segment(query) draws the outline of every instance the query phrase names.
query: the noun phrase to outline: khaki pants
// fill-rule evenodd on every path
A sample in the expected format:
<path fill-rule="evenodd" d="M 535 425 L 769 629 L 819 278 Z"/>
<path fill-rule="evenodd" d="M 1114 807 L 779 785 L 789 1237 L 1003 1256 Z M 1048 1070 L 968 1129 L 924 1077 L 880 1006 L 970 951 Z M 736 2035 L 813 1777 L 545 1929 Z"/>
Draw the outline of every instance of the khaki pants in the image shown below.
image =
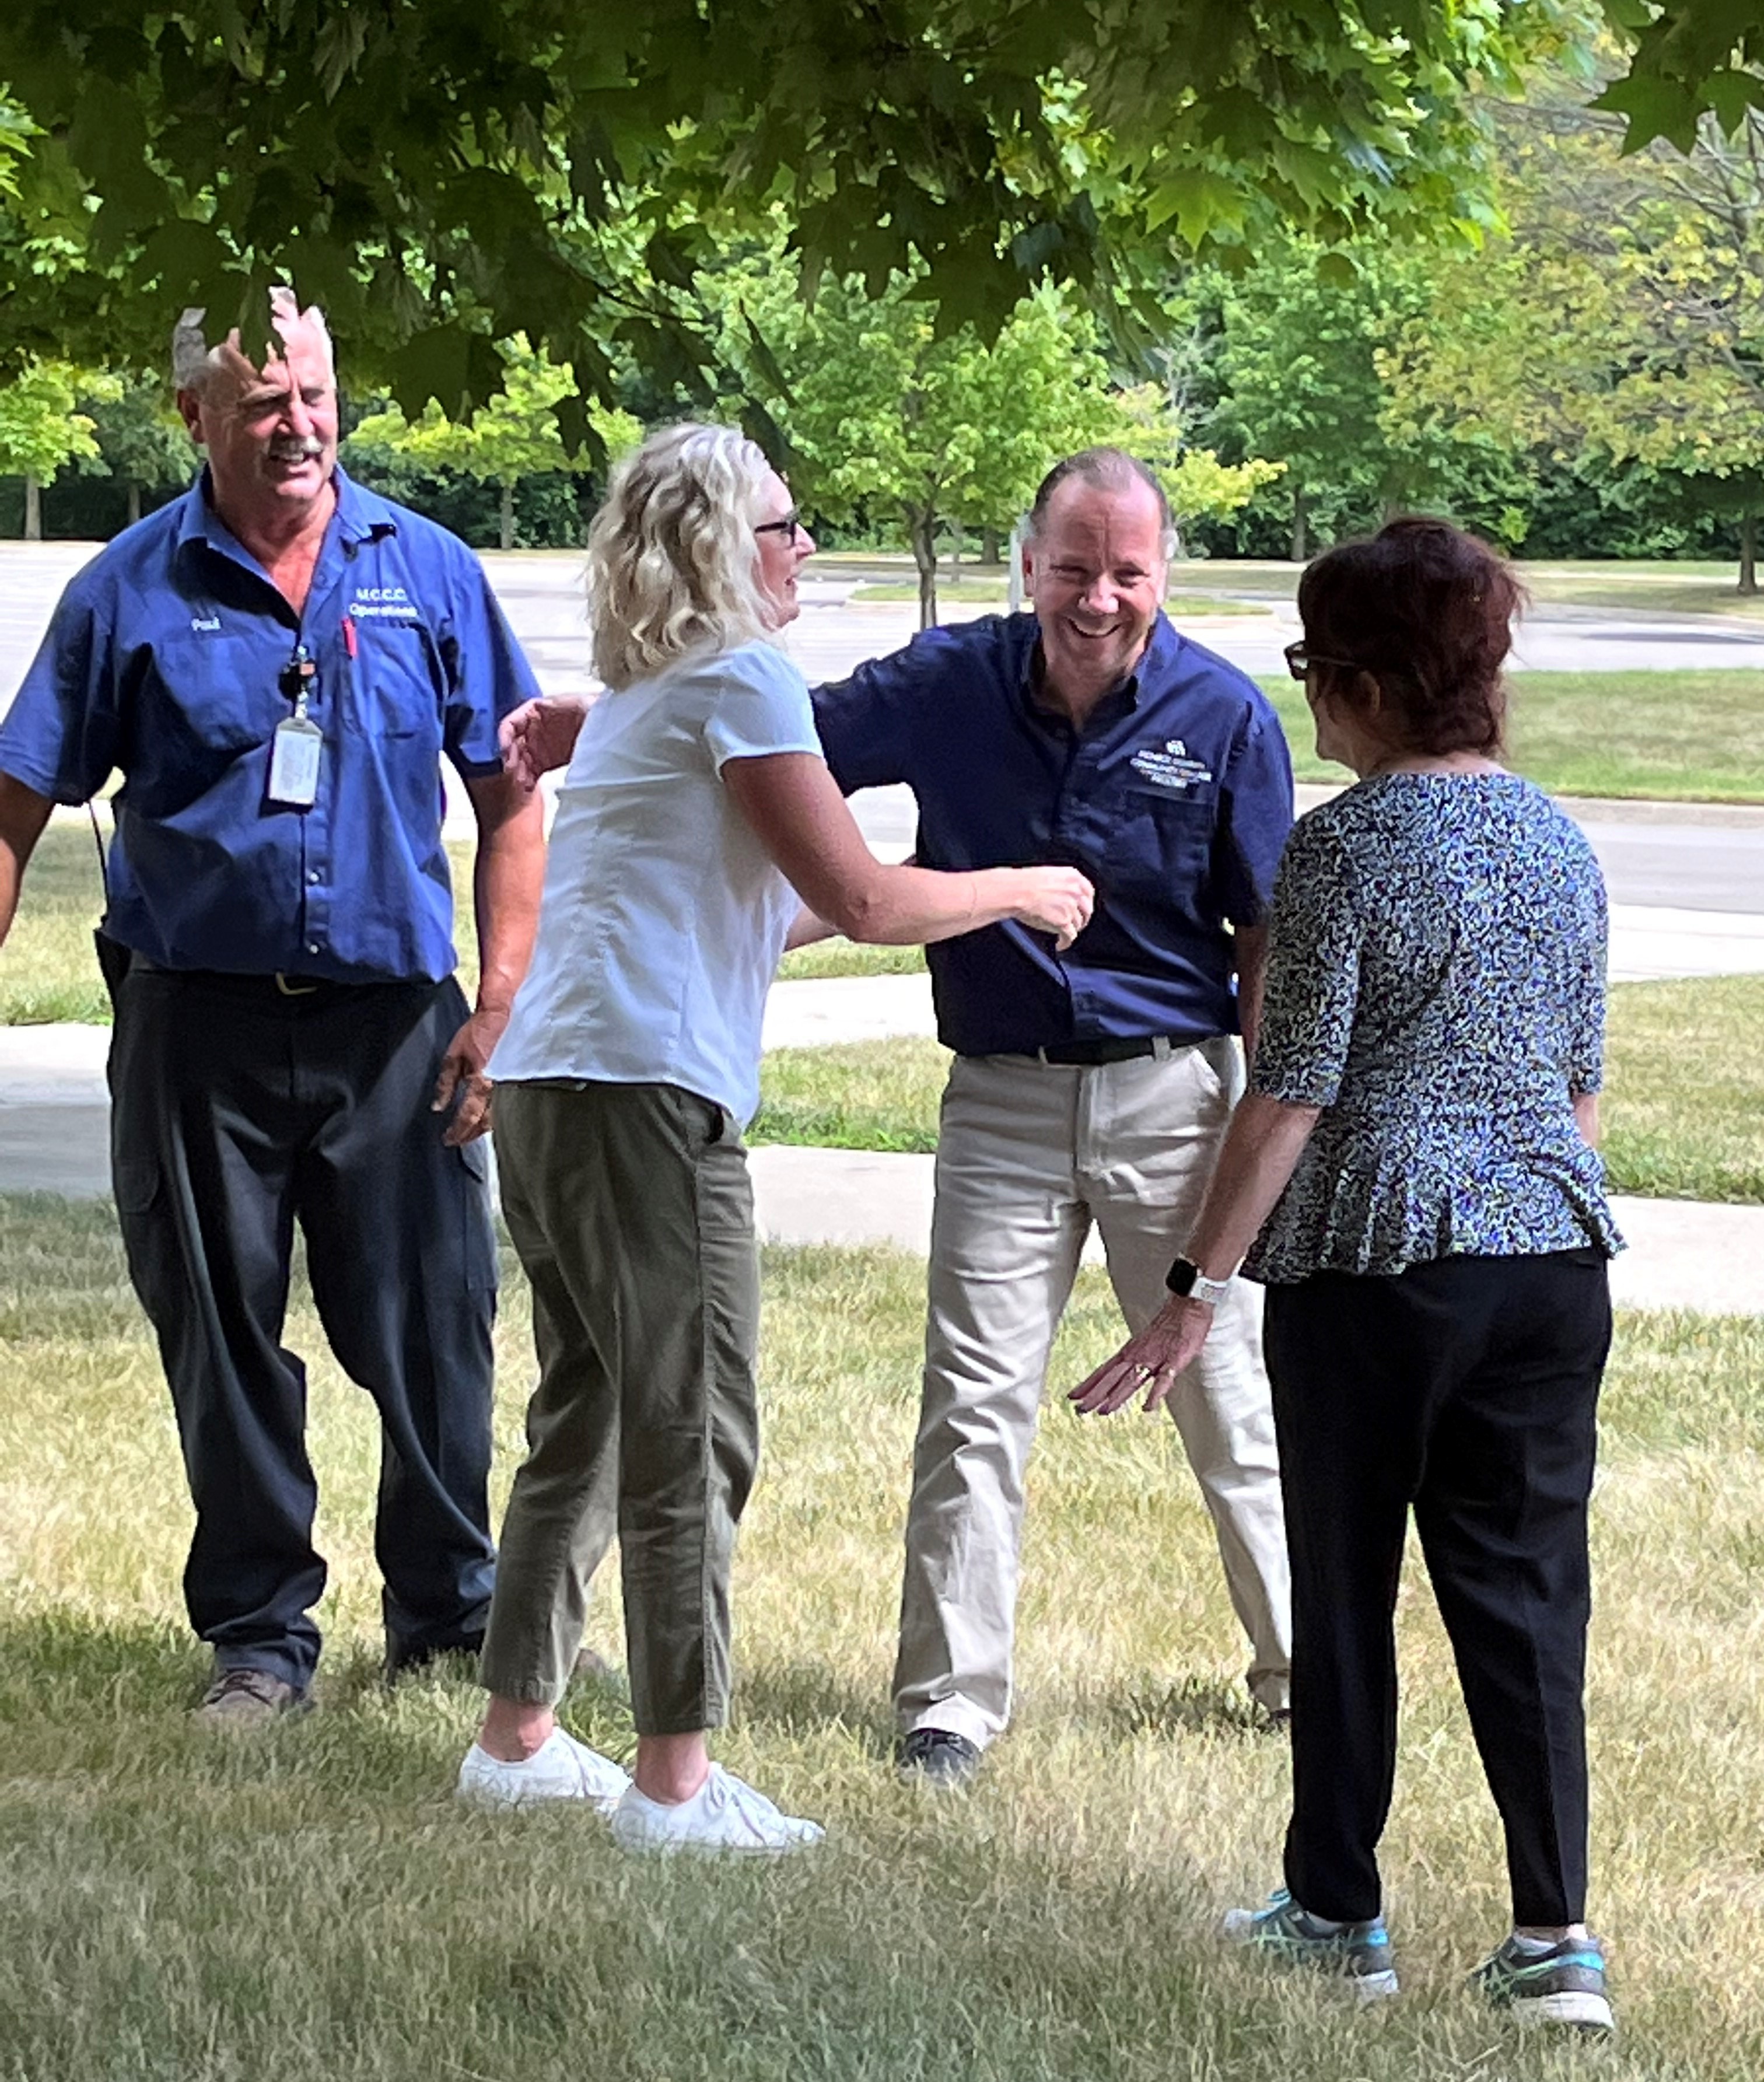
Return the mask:
<path fill-rule="evenodd" d="M 1025 1477 L 1052 1340 L 1093 1220 L 1099 1227 L 1117 1299 L 1130 1329 L 1143 1327 L 1164 1301 L 1164 1275 L 1194 1224 L 1244 1076 L 1240 1043 L 1224 1037 L 1094 1068 L 1050 1065 L 1024 1056 L 957 1059 L 942 1104 L 929 1274 L 926 1366 L 910 1510 L 895 1699 L 900 1729 L 947 1728 L 983 1747 L 1008 1723 Z M 1259 1290 L 1241 1281 L 1220 1307 L 1203 1354 L 1176 1384 L 1168 1403 L 1214 1521 L 1229 1592 L 1253 1649 L 1248 1688 L 1270 1710 L 1286 1705 L 1290 1645 L 1289 1580 L 1269 1392 L 1261 1353 Z"/>
<path fill-rule="evenodd" d="M 722 1725 L 730 1693 L 730 1574 L 736 1527 L 751 1486 L 758 1452 L 753 1368 L 760 1296 L 747 1153 L 729 1115 L 709 1102 L 669 1085 L 499 1085 L 495 1116 L 504 1215 L 531 1283 L 541 1377 L 528 1411 L 528 1456 L 516 1476 L 503 1534 L 480 1681 L 500 1696 L 548 1705 L 562 1695 L 581 1640 L 586 1585 L 617 1530 L 618 1534 L 634 1718 L 640 1734 L 683 1734 Z"/>

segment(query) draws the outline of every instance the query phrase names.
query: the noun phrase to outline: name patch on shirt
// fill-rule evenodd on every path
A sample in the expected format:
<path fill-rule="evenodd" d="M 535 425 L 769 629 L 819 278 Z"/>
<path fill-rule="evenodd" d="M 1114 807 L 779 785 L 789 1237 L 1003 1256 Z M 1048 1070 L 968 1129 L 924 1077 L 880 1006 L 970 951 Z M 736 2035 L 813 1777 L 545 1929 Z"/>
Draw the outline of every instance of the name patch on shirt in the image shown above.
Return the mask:
<path fill-rule="evenodd" d="M 356 621 L 376 618 L 417 619 L 419 610 L 410 602 L 406 589 L 401 586 L 376 587 L 357 586 L 350 612 Z"/>
<path fill-rule="evenodd" d="M 1144 747 L 1133 754 L 1129 763 L 1138 773 L 1159 787 L 1184 794 L 1193 786 L 1211 782 L 1215 777 L 1203 762 L 1188 755 L 1184 741 L 1178 738 L 1167 740 L 1161 748 Z"/>

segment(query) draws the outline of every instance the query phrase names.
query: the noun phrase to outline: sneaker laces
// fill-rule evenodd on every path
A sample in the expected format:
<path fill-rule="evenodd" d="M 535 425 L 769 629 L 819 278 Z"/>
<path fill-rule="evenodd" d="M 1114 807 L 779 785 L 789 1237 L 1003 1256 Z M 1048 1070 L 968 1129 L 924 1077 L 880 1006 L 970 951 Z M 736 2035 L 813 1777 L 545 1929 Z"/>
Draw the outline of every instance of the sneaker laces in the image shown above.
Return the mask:
<path fill-rule="evenodd" d="M 752 1833 L 756 1842 L 766 1841 L 776 1828 L 783 1825 L 785 1819 L 775 1803 L 756 1788 L 717 1765 L 713 1765 L 709 1782 L 708 1806 L 731 1811 Z"/>
<path fill-rule="evenodd" d="M 280 1682 L 269 1673 L 246 1665 L 229 1667 L 218 1676 L 205 1694 L 204 1703 L 215 1704 L 225 1698 L 242 1694 L 265 1701 L 272 1696 L 268 1688 Z"/>

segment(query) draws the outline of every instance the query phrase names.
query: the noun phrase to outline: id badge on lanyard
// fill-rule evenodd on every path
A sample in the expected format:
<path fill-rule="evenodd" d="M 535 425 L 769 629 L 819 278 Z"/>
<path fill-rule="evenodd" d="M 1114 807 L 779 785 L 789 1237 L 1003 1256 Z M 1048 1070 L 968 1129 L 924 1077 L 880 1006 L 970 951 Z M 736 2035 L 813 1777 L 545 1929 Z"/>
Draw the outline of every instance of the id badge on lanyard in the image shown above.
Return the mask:
<path fill-rule="evenodd" d="M 308 701 L 315 685 L 316 666 L 305 645 L 298 643 L 282 676 L 282 690 L 294 700 L 294 713 L 278 724 L 273 735 L 267 797 L 272 804 L 301 810 L 309 809 L 316 802 L 323 735 L 308 714 Z"/>

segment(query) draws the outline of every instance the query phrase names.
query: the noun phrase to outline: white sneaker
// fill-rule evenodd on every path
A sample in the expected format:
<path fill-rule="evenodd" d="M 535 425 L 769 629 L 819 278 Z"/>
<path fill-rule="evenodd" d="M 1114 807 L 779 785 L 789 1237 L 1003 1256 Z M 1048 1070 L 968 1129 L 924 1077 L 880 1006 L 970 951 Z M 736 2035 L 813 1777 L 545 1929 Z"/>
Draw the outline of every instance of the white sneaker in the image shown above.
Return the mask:
<path fill-rule="evenodd" d="M 457 1797 L 481 1805 L 509 1807 L 553 1802 L 581 1802 L 591 1805 L 602 1815 L 612 1815 L 630 1786 L 629 1776 L 619 1765 L 570 1736 L 560 1726 L 555 1726 L 545 1742 L 526 1760 L 515 1764 L 493 1758 L 474 1741 L 461 1764 L 457 1787 Z"/>
<path fill-rule="evenodd" d="M 672 1806 L 654 1802 L 631 1783 L 612 1816 L 613 1840 L 626 1851 L 667 1852 L 679 1850 L 764 1855 L 782 1854 L 821 1842 L 825 1831 L 814 1822 L 784 1815 L 771 1801 L 739 1778 L 713 1764 L 705 1782 L 691 1800 Z"/>

